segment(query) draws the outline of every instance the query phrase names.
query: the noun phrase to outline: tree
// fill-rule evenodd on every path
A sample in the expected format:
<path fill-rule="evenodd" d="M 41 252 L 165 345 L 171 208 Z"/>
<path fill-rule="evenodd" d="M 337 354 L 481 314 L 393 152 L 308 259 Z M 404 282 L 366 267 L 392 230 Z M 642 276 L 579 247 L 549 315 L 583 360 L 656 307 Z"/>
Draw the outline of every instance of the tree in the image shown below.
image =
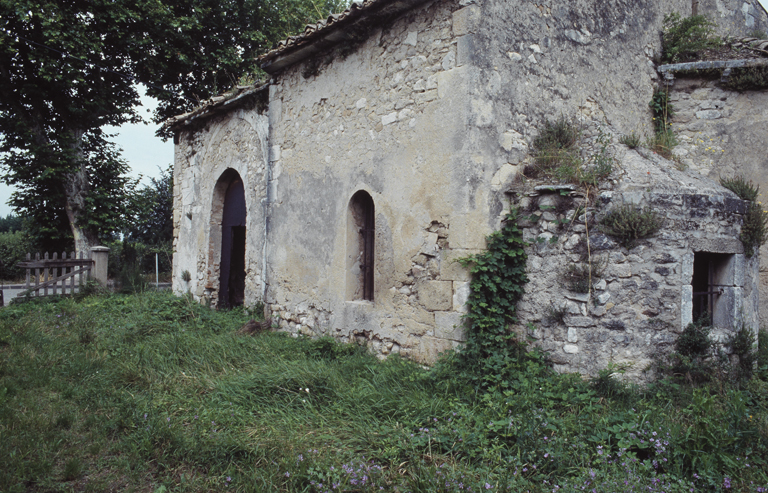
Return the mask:
<path fill-rule="evenodd" d="M 173 208 L 173 179 L 171 166 L 164 170 L 160 169 L 160 178 L 150 178 L 151 185 L 143 187 L 134 194 L 131 199 L 131 211 L 133 219 L 126 227 L 124 234 L 124 240 L 128 242 L 141 242 L 145 244 L 154 246 L 171 242 L 173 238 L 173 224 L 172 220 Z"/>
<path fill-rule="evenodd" d="M 175 0 L 0 0 L 0 164 L 6 171 L 4 181 L 19 188 L 10 201 L 18 213 L 30 217 L 36 230 L 60 243 L 63 225 L 67 224 L 77 251 L 86 251 L 119 228 L 132 184 L 125 176 L 127 166 L 101 127 L 140 121 L 136 108 L 140 104 L 136 83 L 148 85 L 150 95 L 162 100 L 154 121 L 191 109 L 196 103 L 223 90 L 248 71 L 253 72 L 253 57 L 290 31 L 338 6 L 333 0 Z"/>

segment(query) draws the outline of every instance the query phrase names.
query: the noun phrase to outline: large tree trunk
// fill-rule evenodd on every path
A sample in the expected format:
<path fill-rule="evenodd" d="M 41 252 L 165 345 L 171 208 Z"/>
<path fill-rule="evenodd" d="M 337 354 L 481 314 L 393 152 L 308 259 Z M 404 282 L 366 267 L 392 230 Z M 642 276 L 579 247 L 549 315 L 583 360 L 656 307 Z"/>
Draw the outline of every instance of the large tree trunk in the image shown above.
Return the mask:
<path fill-rule="evenodd" d="M 78 255 L 82 252 L 85 257 L 89 256 L 91 247 L 98 246 L 98 237 L 94 232 L 83 226 L 79 220 L 80 213 L 86 206 L 86 198 L 89 188 L 88 177 L 84 157 L 81 146 L 83 131 L 77 131 L 72 146 L 72 152 L 78 163 L 78 168 L 66 176 L 64 190 L 66 200 L 65 209 L 74 240 L 75 250 Z"/>

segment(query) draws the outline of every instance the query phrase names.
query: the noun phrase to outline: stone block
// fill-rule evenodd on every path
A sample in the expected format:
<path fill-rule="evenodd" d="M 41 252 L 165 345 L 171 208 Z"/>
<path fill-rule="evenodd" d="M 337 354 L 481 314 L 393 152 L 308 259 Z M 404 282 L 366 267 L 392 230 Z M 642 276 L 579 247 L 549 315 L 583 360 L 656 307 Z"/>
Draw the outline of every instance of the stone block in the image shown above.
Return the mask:
<path fill-rule="evenodd" d="M 448 249 L 441 252 L 442 257 L 440 265 L 440 276 L 442 280 L 463 281 L 469 281 L 471 276 L 468 268 L 461 265 L 457 260 L 457 259 L 466 257 L 478 251 Z"/>
<path fill-rule="evenodd" d="M 475 32 L 481 17 L 481 9 L 476 5 L 470 5 L 452 13 L 452 28 L 454 36 L 462 36 L 466 34 Z"/>
<path fill-rule="evenodd" d="M 435 312 L 435 337 L 460 341 L 465 341 L 466 322 L 463 318 L 463 314 L 456 312 Z"/>
<path fill-rule="evenodd" d="M 581 302 L 588 302 L 590 297 L 588 293 L 579 293 L 567 292 L 563 295 L 568 299 Z"/>
<path fill-rule="evenodd" d="M 453 297 L 453 309 L 458 312 L 462 312 L 463 313 L 467 311 L 467 307 L 466 304 L 468 300 L 470 293 L 470 282 L 453 282 L 453 288 L 454 292 Z"/>
<path fill-rule="evenodd" d="M 470 34 L 458 37 L 457 43 L 456 62 L 456 66 L 460 66 L 471 63 L 474 58 L 475 51 L 474 36 Z"/>
<path fill-rule="evenodd" d="M 453 290 L 453 282 L 449 281 L 426 281 L 418 284 L 417 288 L 419 301 L 427 310 L 438 311 L 446 311 L 452 309 Z"/>
<path fill-rule="evenodd" d="M 575 343 L 578 342 L 578 334 L 577 329 L 573 327 L 569 327 L 567 331 L 567 341 L 571 343 Z"/>
<path fill-rule="evenodd" d="M 384 125 L 388 125 L 397 121 L 398 116 L 398 112 L 393 112 L 388 114 L 381 117 L 381 123 Z"/>
<path fill-rule="evenodd" d="M 578 316 L 574 317 L 570 317 L 567 321 L 567 325 L 575 327 L 591 327 L 595 325 L 594 320 L 590 317 Z"/>
<path fill-rule="evenodd" d="M 454 344 L 451 340 L 441 339 L 426 336 L 416 340 L 408 354 L 415 361 L 422 364 L 432 364 L 437 360 L 440 354 L 453 348 Z"/>
<path fill-rule="evenodd" d="M 613 264 L 608 267 L 606 275 L 609 277 L 628 278 L 632 276 L 632 272 L 631 265 L 627 263 L 623 264 Z"/>
<path fill-rule="evenodd" d="M 714 110 L 704 110 L 695 112 L 698 119 L 702 119 L 711 120 L 721 118 L 722 115 L 720 111 Z"/>
<path fill-rule="evenodd" d="M 603 305 L 607 303 L 611 296 L 610 293 L 602 293 L 597 296 L 597 300 L 598 304 Z"/>
<path fill-rule="evenodd" d="M 685 328 L 692 322 L 693 308 L 693 290 L 691 285 L 683 285 L 681 289 L 681 328 Z"/>
<path fill-rule="evenodd" d="M 567 344 L 563 346 L 563 351 L 568 354 L 575 354 L 579 352 L 579 348 L 577 345 L 571 344 Z"/>

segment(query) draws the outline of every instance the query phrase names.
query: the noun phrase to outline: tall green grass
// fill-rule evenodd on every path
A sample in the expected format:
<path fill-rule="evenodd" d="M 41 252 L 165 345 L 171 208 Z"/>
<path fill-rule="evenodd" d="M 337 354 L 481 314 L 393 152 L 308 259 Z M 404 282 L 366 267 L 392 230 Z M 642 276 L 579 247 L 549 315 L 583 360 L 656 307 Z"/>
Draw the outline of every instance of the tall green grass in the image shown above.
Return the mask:
<path fill-rule="evenodd" d="M 160 293 L 107 295 L 14 305 L 0 312 L 0 491 L 240 491 L 245 492 L 404 491 L 569 491 L 587 484 L 596 491 L 718 491 L 728 479 L 734 491 L 754 491 L 766 486 L 766 397 L 764 381 L 755 380 L 743 391 L 714 386 L 693 389 L 670 381 L 639 390 L 616 381 L 606 386 L 607 373 L 594 385 L 575 375 L 554 375 L 539 357 L 526 360 L 496 389 L 478 391 L 456 366 L 450 355 L 431 371 L 395 356 L 382 362 L 356 345 L 341 345 L 329 339 L 293 338 L 276 332 L 244 337 L 236 332 L 251 316 L 239 310 L 214 312 L 187 299 Z M 660 450 L 651 439 L 664 441 Z"/>

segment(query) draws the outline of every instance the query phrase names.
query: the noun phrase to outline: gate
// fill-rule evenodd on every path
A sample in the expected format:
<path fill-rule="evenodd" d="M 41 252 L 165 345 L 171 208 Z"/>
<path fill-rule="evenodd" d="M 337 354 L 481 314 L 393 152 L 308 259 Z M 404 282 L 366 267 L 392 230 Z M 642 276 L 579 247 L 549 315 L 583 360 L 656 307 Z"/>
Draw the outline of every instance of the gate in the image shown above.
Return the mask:
<path fill-rule="evenodd" d="M 75 289 L 80 286 L 91 277 L 91 271 L 95 262 L 90 258 L 84 258 L 83 252 L 80 252 L 80 259 L 76 258 L 76 253 L 72 251 L 68 259 L 67 252 L 63 252 L 60 259 L 55 251 L 50 259 L 47 251 L 41 260 L 40 253 L 35 254 L 35 259 L 31 260 L 31 254 L 27 253 L 27 260 L 16 265 L 26 269 L 26 290 L 17 296 L 22 297 L 28 297 L 49 296 L 49 288 L 55 296 L 60 288 L 62 295 L 75 293 Z"/>

